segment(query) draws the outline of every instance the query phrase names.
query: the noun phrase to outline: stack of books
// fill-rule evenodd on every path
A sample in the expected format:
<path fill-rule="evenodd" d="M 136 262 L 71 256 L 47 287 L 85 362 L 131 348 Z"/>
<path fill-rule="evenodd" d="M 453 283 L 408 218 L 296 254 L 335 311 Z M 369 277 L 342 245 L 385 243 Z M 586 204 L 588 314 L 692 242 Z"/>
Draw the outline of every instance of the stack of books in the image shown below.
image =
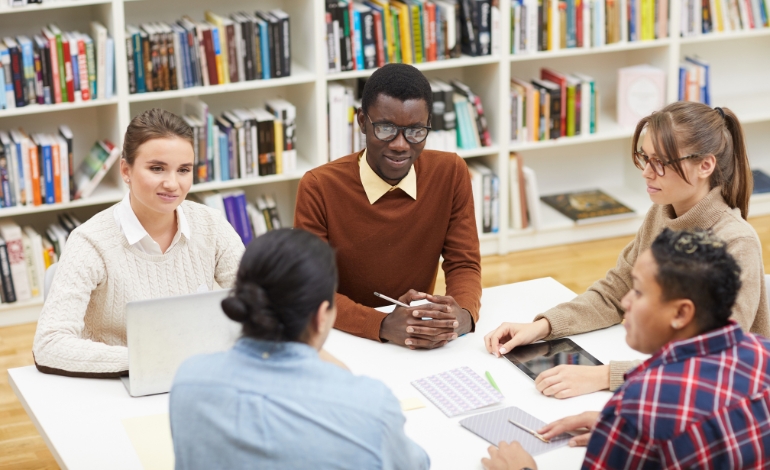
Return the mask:
<path fill-rule="evenodd" d="M 196 21 L 187 16 L 172 24 L 160 22 L 126 26 L 126 55 L 130 94 L 171 90 L 272 78 L 286 77 L 291 74 L 291 53 L 289 15 L 279 8 L 268 12 L 258 11 L 254 13 L 238 12 L 226 17 L 207 11 L 204 20 Z"/>
<path fill-rule="evenodd" d="M 725 32 L 758 29 L 764 28 L 770 25 L 769 19 L 770 7 L 768 0 L 710 0 L 706 1 L 684 0 L 681 3 L 681 10 L 682 26 L 681 35 L 685 37 L 716 32 Z"/>
<path fill-rule="evenodd" d="M 500 201 L 499 178 L 490 168 L 479 162 L 475 161 L 468 162 L 468 167 L 471 177 L 473 198 L 475 211 L 477 228 L 480 234 L 489 233 L 499 233 Z"/>
<path fill-rule="evenodd" d="M 431 87 L 433 94 L 433 119 L 431 123 L 432 129 L 428 136 L 425 148 L 446 151 L 466 150 L 492 146 L 492 140 L 481 98 L 466 84 L 457 80 L 446 82 L 439 80 L 431 80 Z M 329 132 L 329 154 L 331 160 L 362 150 L 365 146 L 365 135 L 360 132 L 355 112 L 361 107 L 360 96 L 365 80 L 358 80 L 357 92 L 355 87 L 336 83 L 328 83 Z"/>
<path fill-rule="evenodd" d="M 489 0 L 441 0 L 433 2 L 422 0 L 367 0 L 362 2 L 350 0 L 326 0 L 326 52 L 329 73 L 353 70 L 371 69 L 389 63 L 401 63 L 414 64 L 458 57 L 462 54 L 476 56 L 495 54 L 499 35 L 499 9 Z"/>
<path fill-rule="evenodd" d="M 194 184 L 212 181 L 225 181 L 242 178 L 247 178 L 295 172 L 297 165 L 296 136 L 296 107 L 289 102 L 279 98 L 267 100 L 264 107 L 246 108 L 239 108 L 223 112 L 219 117 L 211 113 L 207 104 L 199 99 L 194 98 L 185 100 L 183 118 L 193 128 L 195 161 L 194 170 Z"/>
<path fill-rule="evenodd" d="M 261 195 L 253 202 L 248 202 L 244 192 L 238 190 L 227 192 L 208 192 L 196 194 L 200 201 L 208 206 L 222 211 L 246 246 L 254 238 L 271 230 L 280 229 L 282 225 L 278 212 L 274 197 Z"/>
<path fill-rule="evenodd" d="M 111 165 L 119 158 L 120 152 L 112 143 L 106 140 L 96 142 L 88 155 L 76 169 L 74 163 L 73 144 L 74 136 L 68 126 L 61 125 L 57 134 L 36 133 L 28 134 L 21 129 L 0 132 L 0 207 L 37 206 L 44 204 L 64 203 L 89 196 L 106 174 Z"/>
<path fill-rule="evenodd" d="M 0 225 L 0 299 L 3 303 L 11 303 L 19 301 L 25 301 L 43 296 L 45 270 L 51 265 L 58 261 L 69 235 L 80 223 L 77 218 L 69 214 L 63 213 L 58 215 L 58 221 L 50 224 L 41 236 L 34 228 L 28 226 L 22 227 L 10 220 L 3 221 Z"/>
<path fill-rule="evenodd" d="M 0 40 L 0 86 L 0 109 L 9 109 L 35 104 L 53 104 L 111 98 L 114 94 L 114 44 L 105 27 L 97 22 L 91 22 L 91 36 L 76 31 L 63 33 L 55 24 L 44 27 L 40 34 L 30 36 L 5 37 Z"/>
<path fill-rule="evenodd" d="M 599 119 L 598 92 L 593 78 L 580 73 L 564 74 L 551 69 L 542 68 L 540 78 L 527 81 L 516 78 L 511 79 L 511 137 L 513 142 L 543 141 L 565 137 L 597 133 L 598 128 L 597 124 Z"/>
<path fill-rule="evenodd" d="M 681 101 L 694 101 L 706 104 L 711 106 L 710 64 L 702 59 L 695 57 L 685 57 L 685 60 L 680 64 L 679 73 L 679 88 L 678 99 Z"/>
<path fill-rule="evenodd" d="M 597 47 L 619 42 L 653 40 L 668 37 L 668 0 L 513 0 L 511 11 L 511 54 L 522 54 L 570 48 Z"/>
<path fill-rule="evenodd" d="M 510 224 L 513 229 L 524 229 L 532 227 L 536 230 L 541 229 L 541 214 L 537 181 L 535 172 L 530 168 L 525 166 L 521 156 L 512 151 L 509 161 L 509 200 Z"/>

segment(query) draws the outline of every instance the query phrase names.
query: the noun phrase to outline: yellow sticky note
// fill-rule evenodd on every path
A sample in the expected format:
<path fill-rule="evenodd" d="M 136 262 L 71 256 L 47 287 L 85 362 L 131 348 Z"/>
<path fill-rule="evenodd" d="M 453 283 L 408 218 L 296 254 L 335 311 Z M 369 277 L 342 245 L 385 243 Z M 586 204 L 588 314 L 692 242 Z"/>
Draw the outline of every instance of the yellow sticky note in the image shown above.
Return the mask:
<path fill-rule="evenodd" d="M 174 470 L 174 458 L 172 438 L 168 413 L 153 415 L 123 419 L 122 423 L 137 454 L 142 465 L 145 470 Z"/>
<path fill-rule="evenodd" d="M 426 406 L 421 399 L 417 397 L 413 397 L 401 400 L 400 403 L 402 411 L 408 411 L 423 408 Z"/>

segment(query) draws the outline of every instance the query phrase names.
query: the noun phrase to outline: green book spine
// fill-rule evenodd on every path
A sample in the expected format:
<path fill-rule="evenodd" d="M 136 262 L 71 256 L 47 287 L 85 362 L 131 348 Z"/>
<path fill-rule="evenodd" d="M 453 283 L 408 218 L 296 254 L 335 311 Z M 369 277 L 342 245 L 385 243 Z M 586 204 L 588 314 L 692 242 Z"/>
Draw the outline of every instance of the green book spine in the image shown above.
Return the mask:
<path fill-rule="evenodd" d="M 87 66 L 89 86 L 92 98 L 96 98 L 96 89 L 97 79 L 96 74 L 95 53 L 94 46 L 92 41 L 87 41 L 86 46 Z"/>
<path fill-rule="evenodd" d="M 391 7 L 391 13 L 393 25 L 394 33 L 394 56 L 393 63 L 402 63 L 401 42 L 400 37 L 399 16 L 399 12 L 397 8 Z"/>
<path fill-rule="evenodd" d="M 72 101 L 69 99 L 67 91 L 66 79 L 65 66 L 65 61 L 62 42 L 61 33 L 57 33 L 56 36 L 57 53 L 59 58 L 58 63 L 59 72 L 60 80 L 61 96 L 62 102 L 74 101 L 74 96 Z"/>
<path fill-rule="evenodd" d="M 424 62 L 424 53 L 423 38 L 421 24 L 421 15 L 419 6 L 415 5 L 411 5 L 410 7 L 412 18 L 412 32 L 414 51 L 414 63 L 420 63 Z"/>
<path fill-rule="evenodd" d="M 575 113 L 575 97 L 576 89 L 574 85 L 567 86 L 567 97 L 566 128 L 567 126 L 566 133 L 567 136 L 575 136 L 575 122 L 576 118 Z"/>

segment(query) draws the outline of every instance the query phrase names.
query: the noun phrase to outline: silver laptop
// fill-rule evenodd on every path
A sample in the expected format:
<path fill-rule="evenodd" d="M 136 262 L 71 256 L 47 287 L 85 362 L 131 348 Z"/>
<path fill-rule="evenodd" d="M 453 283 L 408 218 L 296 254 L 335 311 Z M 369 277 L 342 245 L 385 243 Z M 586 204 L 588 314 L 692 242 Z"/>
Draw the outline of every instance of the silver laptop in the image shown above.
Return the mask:
<path fill-rule="evenodd" d="M 241 334 L 241 324 L 230 320 L 221 309 L 221 302 L 231 290 L 217 290 L 202 293 L 130 302 L 126 305 L 127 341 L 129 356 L 129 376 L 121 378 L 130 395 L 135 397 L 169 392 L 176 371 L 182 362 L 193 355 L 223 351 L 232 347 Z"/>

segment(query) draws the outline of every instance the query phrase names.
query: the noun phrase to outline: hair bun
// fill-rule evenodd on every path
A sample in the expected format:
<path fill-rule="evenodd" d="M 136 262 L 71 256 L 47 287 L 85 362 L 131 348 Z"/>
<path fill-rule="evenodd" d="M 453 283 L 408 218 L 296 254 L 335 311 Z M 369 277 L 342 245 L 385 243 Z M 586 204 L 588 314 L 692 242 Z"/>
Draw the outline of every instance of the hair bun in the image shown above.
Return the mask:
<path fill-rule="evenodd" d="M 234 291 L 232 295 L 223 300 L 222 307 L 226 314 L 232 319 L 239 322 L 244 323 L 256 317 L 275 317 L 270 308 L 270 301 L 265 290 L 262 287 L 255 284 L 247 284 L 237 287 Z"/>

